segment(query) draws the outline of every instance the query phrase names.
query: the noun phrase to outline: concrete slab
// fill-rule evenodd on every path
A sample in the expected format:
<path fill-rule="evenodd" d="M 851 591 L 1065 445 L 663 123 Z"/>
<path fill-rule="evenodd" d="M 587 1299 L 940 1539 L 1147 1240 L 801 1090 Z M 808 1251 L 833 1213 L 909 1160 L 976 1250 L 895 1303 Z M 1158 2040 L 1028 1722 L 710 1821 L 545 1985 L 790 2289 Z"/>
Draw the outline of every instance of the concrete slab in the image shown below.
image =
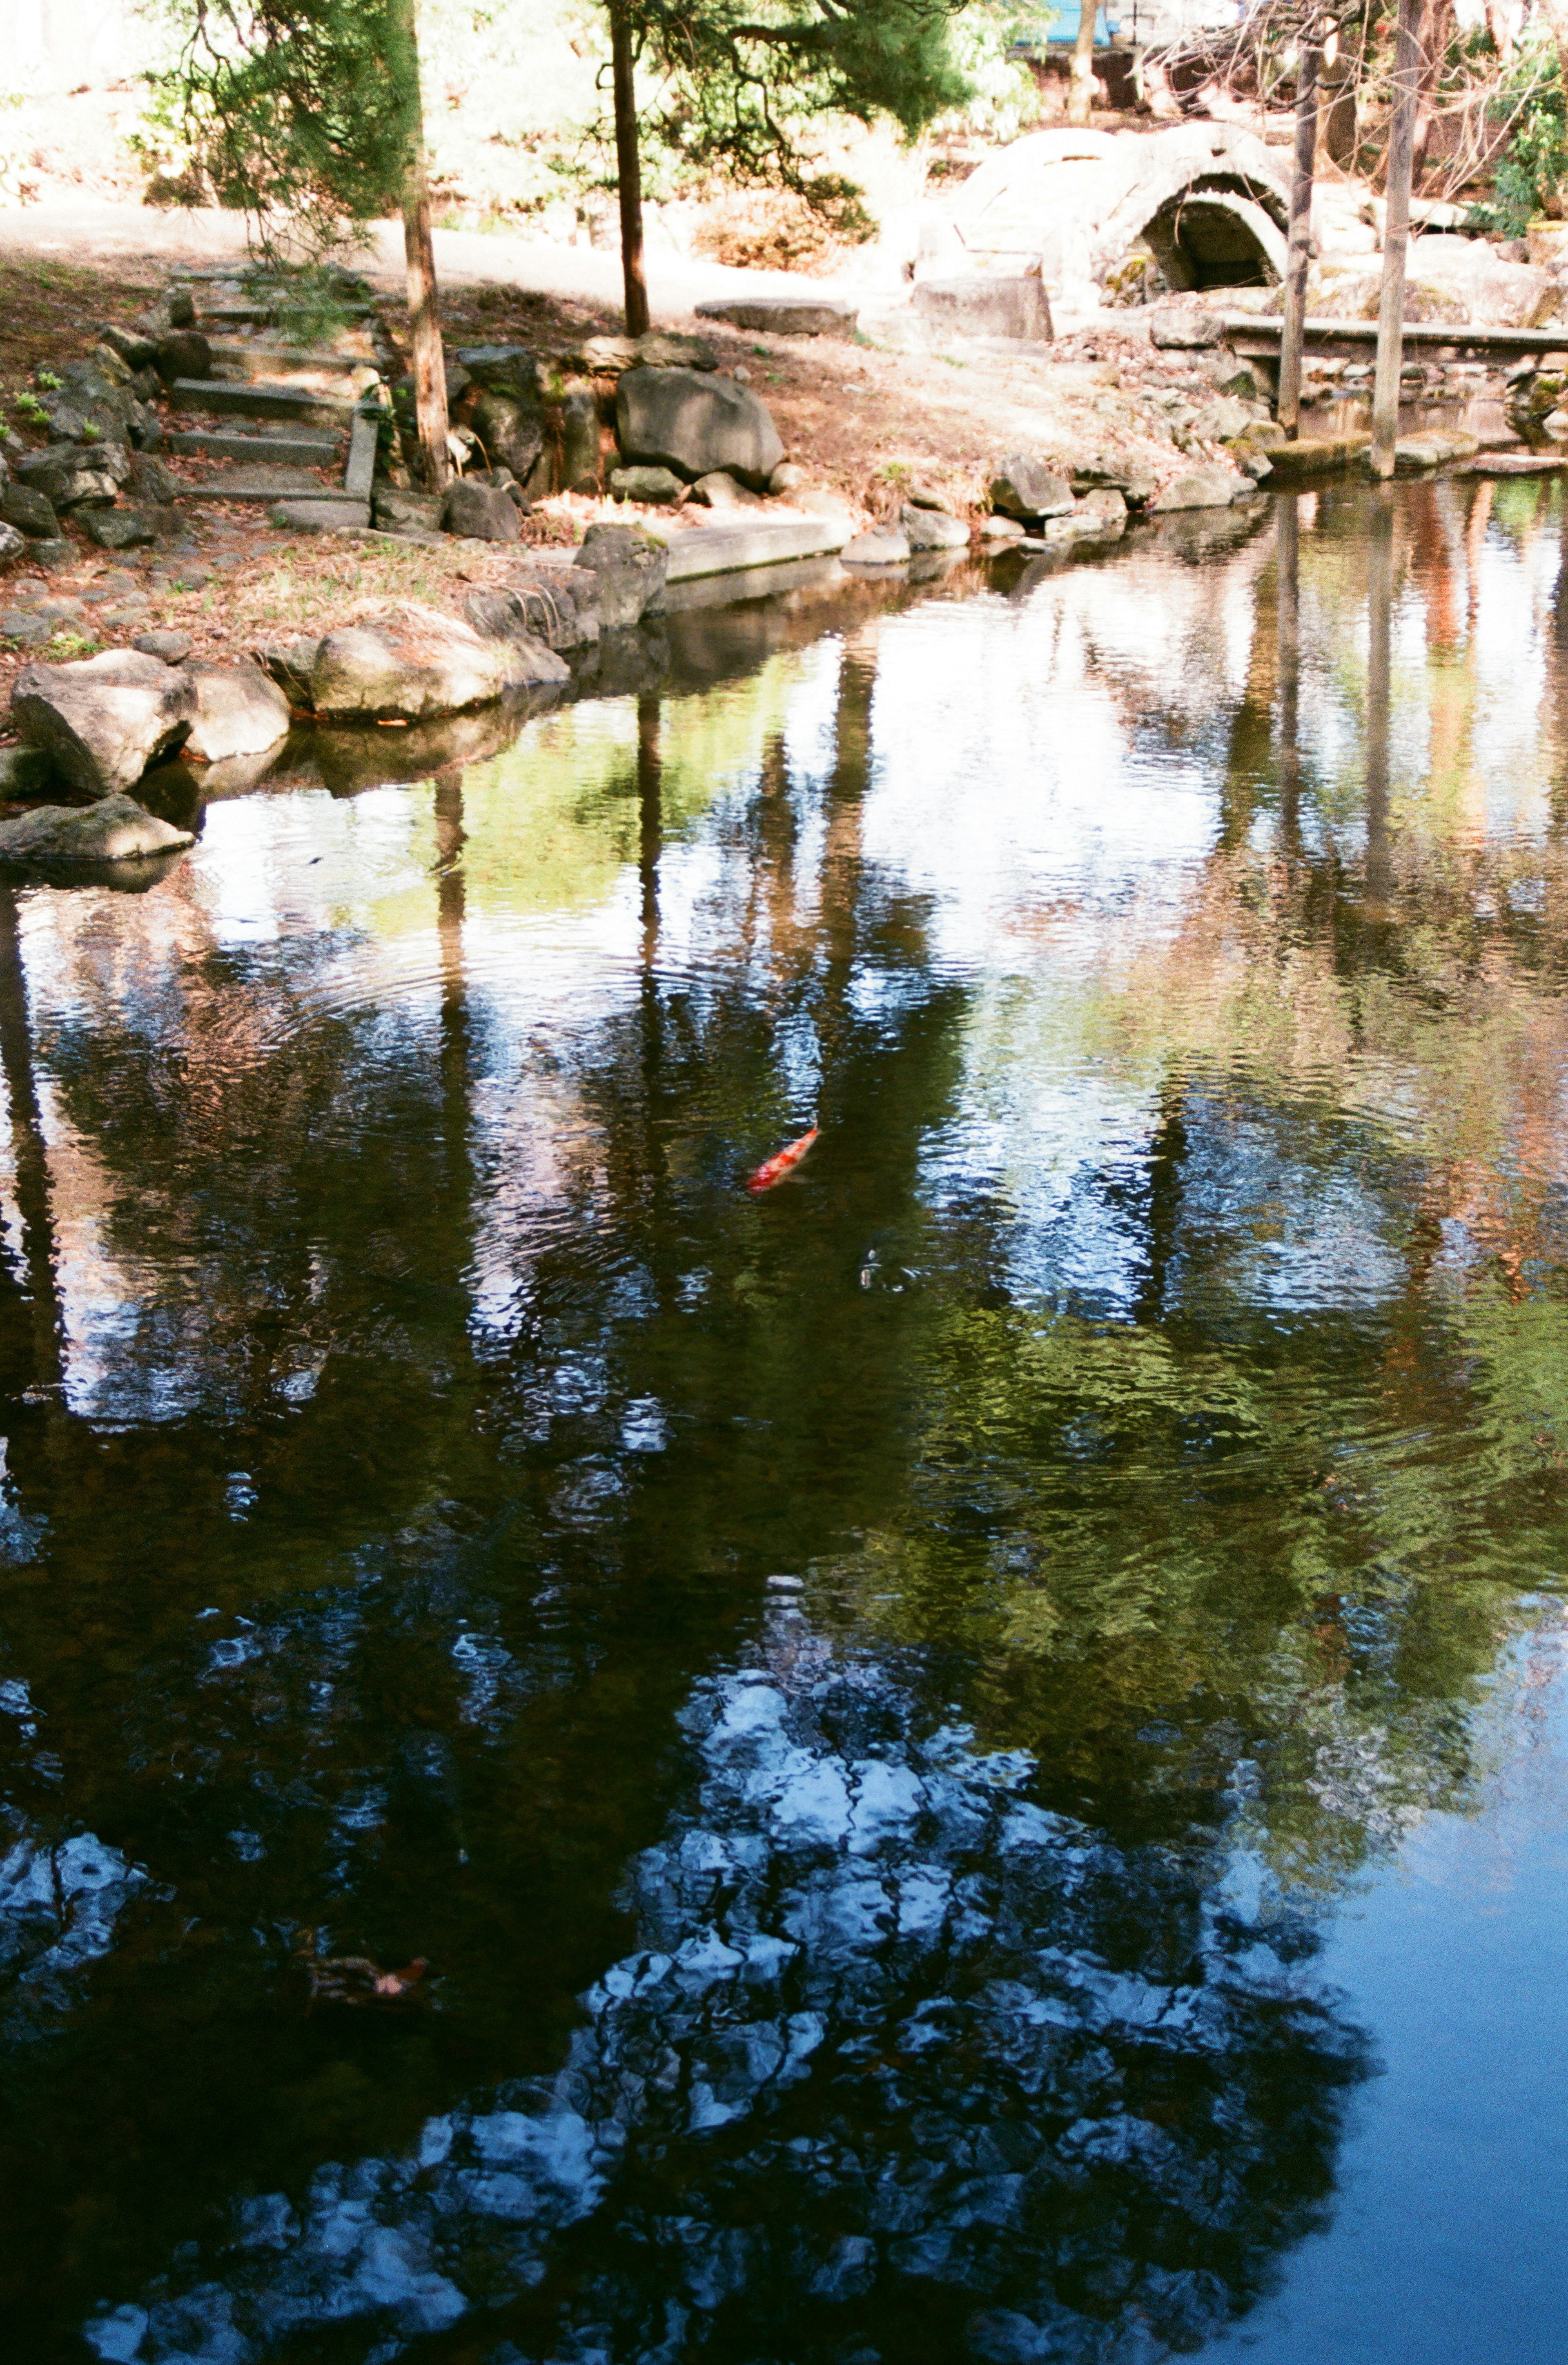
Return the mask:
<path fill-rule="evenodd" d="M 672 584 L 737 570 L 762 568 L 803 558 L 835 554 L 846 544 L 855 530 L 847 518 L 787 517 L 695 528 L 668 535 L 669 563 L 666 580 Z"/>
<path fill-rule="evenodd" d="M 351 499 L 367 501 L 371 499 L 378 443 L 379 413 L 357 412 L 353 420 L 344 480 L 344 490 Z"/>

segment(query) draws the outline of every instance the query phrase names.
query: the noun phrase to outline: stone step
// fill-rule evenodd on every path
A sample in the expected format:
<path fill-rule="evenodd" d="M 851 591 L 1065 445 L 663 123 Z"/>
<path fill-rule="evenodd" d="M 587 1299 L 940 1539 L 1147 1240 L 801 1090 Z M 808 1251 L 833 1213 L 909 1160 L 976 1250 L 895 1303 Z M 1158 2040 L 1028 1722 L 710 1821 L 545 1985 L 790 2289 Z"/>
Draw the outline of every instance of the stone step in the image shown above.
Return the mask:
<path fill-rule="evenodd" d="M 672 532 L 667 538 L 669 555 L 667 579 L 672 585 L 734 570 L 762 567 L 838 552 L 853 535 L 853 524 L 845 517 L 793 517 L 758 520 Z"/>
<path fill-rule="evenodd" d="M 309 350 L 273 345 L 257 341 L 208 341 L 211 359 L 216 367 L 241 372 L 250 379 L 286 378 L 290 373 L 310 371 L 325 375 L 340 375 L 362 370 L 377 371 L 374 355 L 367 351 L 349 353 Z"/>
<path fill-rule="evenodd" d="M 198 326 L 208 327 L 273 326 L 277 321 L 281 308 L 275 300 L 260 299 L 236 304 L 220 304 L 198 308 Z M 368 318 L 375 308 L 370 303 L 356 300 L 342 302 L 334 308 L 344 319 L 356 319 Z"/>
<path fill-rule="evenodd" d="M 349 498 L 368 502 L 371 499 L 378 443 L 379 412 L 361 411 L 355 414 L 352 428 L 350 448 L 345 470 L 343 490 Z"/>
<path fill-rule="evenodd" d="M 310 468 L 336 466 L 342 455 L 342 437 L 324 434 L 250 435 L 240 432 L 187 430 L 168 432 L 164 447 L 172 454 L 229 462 Z"/>
<path fill-rule="evenodd" d="M 269 512 L 273 524 L 285 529 L 313 532 L 332 532 L 370 529 L 370 504 L 348 499 L 340 492 L 333 499 L 305 501 L 294 498 L 276 503 Z"/>
<path fill-rule="evenodd" d="M 317 389 L 264 384 L 238 384 L 222 381 L 175 379 L 168 395 L 174 409 L 207 412 L 216 415 L 293 420 L 347 428 L 355 407 L 352 398 L 329 395 Z"/>
<path fill-rule="evenodd" d="M 306 469 L 283 465 L 254 465 L 220 472 L 180 488 L 179 499 L 198 502 L 227 500 L 249 502 L 275 502 L 279 500 L 342 500 L 344 488 L 335 483 L 325 484 Z"/>

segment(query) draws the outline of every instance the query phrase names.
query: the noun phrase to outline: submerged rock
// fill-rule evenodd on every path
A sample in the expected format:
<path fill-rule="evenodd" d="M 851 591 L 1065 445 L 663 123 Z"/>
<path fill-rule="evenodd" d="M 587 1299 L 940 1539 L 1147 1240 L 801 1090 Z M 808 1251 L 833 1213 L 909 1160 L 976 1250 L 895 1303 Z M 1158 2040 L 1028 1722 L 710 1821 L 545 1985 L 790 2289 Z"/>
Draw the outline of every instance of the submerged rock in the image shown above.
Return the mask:
<path fill-rule="evenodd" d="M 141 860 L 161 856 L 194 843 L 193 835 L 154 816 L 128 796 L 115 793 L 85 807 L 44 806 L 0 824 L 0 861 L 85 864 Z"/>
<path fill-rule="evenodd" d="M 854 538 L 846 544 L 840 554 L 843 563 L 853 566 L 883 566 L 902 565 L 911 557 L 911 543 L 903 531 L 891 527 L 879 527 Z"/>
<path fill-rule="evenodd" d="M 1193 470 L 1179 477 L 1162 490 L 1149 505 L 1154 513 L 1228 507 L 1238 495 L 1250 489 L 1249 480 L 1227 468 L 1213 466 Z"/>
<path fill-rule="evenodd" d="M 197 706 L 195 688 L 186 676 L 149 655 L 116 650 L 72 664 L 29 666 L 18 676 L 13 691 L 11 722 L 21 739 L 46 753 L 71 784 L 100 798 L 132 786 L 151 763 L 181 745 L 187 735 Z"/>

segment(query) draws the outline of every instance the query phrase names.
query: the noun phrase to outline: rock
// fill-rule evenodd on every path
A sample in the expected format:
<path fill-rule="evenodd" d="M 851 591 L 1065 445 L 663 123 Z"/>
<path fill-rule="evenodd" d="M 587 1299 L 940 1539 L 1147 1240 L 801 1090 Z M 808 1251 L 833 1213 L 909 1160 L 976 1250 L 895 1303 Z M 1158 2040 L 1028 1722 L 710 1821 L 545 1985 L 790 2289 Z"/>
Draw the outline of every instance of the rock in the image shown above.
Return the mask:
<path fill-rule="evenodd" d="M 700 336 L 649 330 L 636 340 L 637 364 L 661 368 L 685 368 L 711 373 L 718 368 L 718 355 L 710 342 Z"/>
<path fill-rule="evenodd" d="M 597 577 L 599 615 L 602 629 L 614 630 L 634 626 L 642 616 L 661 603 L 668 567 L 668 553 L 662 544 L 631 526 L 613 524 L 590 525 L 577 555 L 576 566 L 592 570 Z"/>
<path fill-rule="evenodd" d="M 1568 411 L 1559 408 L 1549 412 L 1540 422 L 1544 432 L 1555 442 L 1560 443 L 1568 442 Z"/>
<path fill-rule="evenodd" d="M 90 445 L 56 444 L 20 454 L 14 468 L 18 482 L 42 493 L 56 510 L 89 504 L 110 506 L 130 476 L 132 462 L 129 447 L 112 443 Z"/>
<path fill-rule="evenodd" d="M 1150 341 L 1158 350 L 1197 351 L 1217 346 L 1226 342 L 1223 320 L 1215 314 L 1200 310 L 1173 310 L 1156 314 L 1150 323 Z"/>
<path fill-rule="evenodd" d="M 625 461 L 662 465 L 691 481 L 714 470 L 727 470 L 756 489 L 762 489 L 783 457 L 783 446 L 769 413 L 757 397 L 734 380 L 685 368 L 651 368 L 640 364 L 621 375 L 616 394 L 617 437 Z"/>
<path fill-rule="evenodd" d="M 375 526 L 387 532 L 399 533 L 422 531 L 434 533 L 440 527 L 445 495 L 392 488 L 377 485 L 373 491 L 373 511 Z"/>
<path fill-rule="evenodd" d="M 26 538 L 20 531 L 7 522 L 0 521 L 0 566 L 8 565 L 23 554 L 28 546 Z"/>
<path fill-rule="evenodd" d="M 186 331 L 193 327 L 196 317 L 194 297 L 189 288 L 175 288 L 171 292 L 167 300 L 168 314 L 171 325 L 174 330 Z"/>
<path fill-rule="evenodd" d="M 763 507 L 763 497 L 746 489 L 727 471 L 713 471 L 697 479 L 689 489 L 692 500 L 715 510 L 755 510 Z"/>
<path fill-rule="evenodd" d="M 153 630 L 139 635 L 131 644 L 136 652 L 156 658 L 172 667 L 178 667 L 190 655 L 193 644 L 188 634 L 174 630 Z"/>
<path fill-rule="evenodd" d="M 78 555 L 75 546 L 68 540 L 62 537 L 56 539 L 40 539 L 32 543 L 27 553 L 29 565 L 47 573 L 54 573 L 67 570 L 75 565 Z"/>
<path fill-rule="evenodd" d="M 467 623 L 429 608 L 407 602 L 353 625 L 328 633 L 319 644 L 311 676 L 312 701 L 318 714 L 327 719 L 368 721 L 380 718 L 431 719 L 488 702 L 513 689 L 569 679 L 569 668 L 556 654 L 530 639 L 483 640 Z"/>
<path fill-rule="evenodd" d="M 133 374 L 156 365 L 158 347 L 155 341 L 145 335 L 106 323 L 99 331 L 100 345 L 112 351 Z"/>
<path fill-rule="evenodd" d="M 859 317 L 856 305 L 833 297 L 757 297 L 702 301 L 695 307 L 697 316 L 744 330 L 786 336 L 835 335 L 848 337 L 854 332 Z"/>
<path fill-rule="evenodd" d="M 1126 498 L 1118 488 L 1100 488 L 1092 490 L 1078 503 L 1076 513 L 1081 520 L 1092 521 L 1097 531 L 1120 531 L 1125 525 L 1128 511 Z"/>
<path fill-rule="evenodd" d="M 463 419 L 478 439 L 488 464 L 506 465 L 521 482 L 528 478 L 545 448 L 545 420 L 543 406 L 536 388 L 526 389 L 480 385 L 464 402 Z"/>
<path fill-rule="evenodd" d="M 79 521 L 91 540 L 104 548 L 117 552 L 157 540 L 158 528 L 149 518 L 136 509 L 118 508 L 84 508 Z"/>
<path fill-rule="evenodd" d="M 521 534 L 521 511 L 508 491 L 470 479 L 459 477 L 448 487 L 441 515 L 442 529 L 447 533 L 495 543 L 516 542 Z"/>
<path fill-rule="evenodd" d="M 193 834 L 155 817 L 128 796 L 118 792 L 86 807 L 44 806 L 0 824 L 0 861 L 88 864 L 140 860 L 167 853 L 194 843 Z"/>
<path fill-rule="evenodd" d="M 185 742 L 196 710 L 196 692 L 187 677 L 150 656 L 111 650 L 73 664 L 28 666 L 17 678 L 12 697 L 11 725 L 26 743 L 45 752 L 72 785 L 100 798 L 134 784 L 150 765 Z"/>
<path fill-rule="evenodd" d="M 309 533 L 324 534 L 366 529 L 371 521 L 369 503 L 330 499 L 278 501 L 268 512 L 272 523 L 284 530 Z"/>
<path fill-rule="evenodd" d="M 283 690 L 291 706 L 308 712 L 312 703 L 312 679 L 320 644 L 319 636 L 303 635 L 266 643 L 251 652 L 252 660 Z"/>
<path fill-rule="evenodd" d="M 133 454 L 128 485 L 131 497 L 142 504 L 168 505 L 176 502 L 184 488 L 171 470 L 159 460 L 142 451 Z"/>
<path fill-rule="evenodd" d="M 846 565 L 871 566 L 885 566 L 906 563 L 911 555 L 911 545 L 903 532 L 889 527 L 879 527 L 856 537 L 846 544 L 839 555 Z"/>
<path fill-rule="evenodd" d="M 1154 513 L 1227 507 L 1247 487 L 1245 479 L 1228 468 L 1211 466 L 1195 469 L 1177 478 L 1155 498 L 1149 507 Z"/>
<path fill-rule="evenodd" d="M 786 459 L 772 471 L 767 490 L 775 497 L 786 497 L 802 487 L 805 482 L 805 471 L 800 464 Z"/>
<path fill-rule="evenodd" d="M 562 399 L 560 474 L 563 490 L 595 495 L 600 490 L 600 433 L 597 399 L 590 386 L 568 387 Z"/>
<path fill-rule="evenodd" d="M 913 289 L 914 314 L 933 331 L 1036 342 L 1049 341 L 1054 336 L 1048 297 L 1039 274 L 1008 277 L 977 274 L 951 279 L 920 281 Z"/>
<path fill-rule="evenodd" d="M 195 331 L 183 331 L 165 336 L 157 344 L 155 364 L 159 375 L 166 387 L 178 380 L 198 381 L 210 379 L 212 375 L 210 348 L 207 339 Z"/>
<path fill-rule="evenodd" d="M 491 344 L 459 349 L 454 356 L 457 366 L 476 385 L 491 389 L 504 389 L 538 398 L 538 363 L 532 351 L 525 346 Z"/>
<path fill-rule="evenodd" d="M 599 609 L 597 577 L 591 570 L 574 567 L 542 569 L 532 577 L 515 578 L 509 586 L 475 589 L 465 599 L 464 616 L 475 631 L 487 639 L 528 637 L 557 651 L 596 644 L 599 632 Z"/>
<path fill-rule="evenodd" d="M 616 375 L 637 364 L 639 357 L 636 341 L 624 336 L 602 335 L 588 338 L 571 358 L 595 375 Z"/>
<path fill-rule="evenodd" d="M 678 501 L 686 488 L 682 480 L 668 469 L 661 466 L 632 466 L 611 470 L 609 481 L 611 494 L 616 499 L 666 505 Z"/>
<path fill-rule="evenodd" d="M 901 521 L 904 537 L 912 552 L 967 548 L 969 539 L 969 529 L 963 522 L 944 512 L 906 501 L 902 510 Z"/>
<path fill-rule="evenodd" d="M 1306 476 L 1343 471 L 1371 447 L 1371 435 L 1363 432 L 1337 437 L 1300 438 L 1266 445 L 1274 476 L 1286 483 Z"/>
<path fill-rule="evenodd" d="M 52 505 L 46 495 L 35 488 L 17 483 L 0 489 L 0 521 L 30 537 L 55 538 L 59 533 L 59 526 Z"/>
<path fill-rule="evenodd" d="M 1211 442 L 1224 442 L 1244 433 L 1251 422 L 1251 415 L 1245 404 L 1238 399 L 1222 397 L 1201 409 L 1193 422 L 1193 431 L 1199 438 Z"/>
<path fill-rule="evenodd" d="M 53 637 L 55 627 L 43 618 L 24 611 L 12 611 L 0 615 L 0 637 L 12 646 L 39 646 Z"/>
<path fill-rule="evenodd" d="M 0 799 L 13 799 L 39 792 L 50 779 L 50 768 L 48 757 L 37 749 L 18 747 L 0 747 Z"/>
<path fill-rule="evenodd" d="M 1025 521 L 1070 513 L 1073 505 L 1073 488 L 1064 477 L 1052 472 L 1043 462 L 1025 454 L 1016 454 L 1004 458 L 990 483 L 989 497 L 994 510 Z"/>
<path fill-rule="evenodd" d="M 1457 429 L 1429 428 L 1398 439 L 1395 445 L 1395 467 L 1400 474 L 1425 471 L 1451 462 L 1473 460 L 1480 449 L 1478 436 Z M 1564 419 L 1565 432 L 1568 432 L 1568 419 Z"/>
<path fill-rule="evenodd" d="M 1016 520 L 1004 515 L 994 514 L 983 520 L 980 530 L 983 540 L 997 543 L 1009 543 L 1017 541 L 1025 532 L 1024 526 Z"/>
<path fill-rule="evenodd" d="M 183 753 L 198 760 L 210 761 L 263 752 L 286 734 L 290 721 L 289 703 L 283 691 L 260 667 L 252 663 L 230 666 L 196 659 L 182 668 L 196 690 L 196 711 Z"/>

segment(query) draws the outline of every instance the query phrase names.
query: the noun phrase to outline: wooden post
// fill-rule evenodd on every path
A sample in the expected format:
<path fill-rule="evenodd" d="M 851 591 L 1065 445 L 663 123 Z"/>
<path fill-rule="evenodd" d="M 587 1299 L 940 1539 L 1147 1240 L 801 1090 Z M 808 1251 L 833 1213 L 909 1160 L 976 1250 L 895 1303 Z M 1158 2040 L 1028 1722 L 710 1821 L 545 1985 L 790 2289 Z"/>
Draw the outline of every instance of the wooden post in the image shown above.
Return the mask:
<path fill-rule="evenodd" d="M 1379 477 L 1390 478 L 1394 471 L 1403 343 L 1403 315 L 1415 125 L 1419 95 L 1422 0 L 1400 0 L 1394 76 L 1394 100 L 1387 178 L 1383 259 L 1372 414 L 1372 467 Z"/>
<path fill-rule="evenodd" d="M 650 319 L 644 262 L 639 148 L 635 105 L 632 38 L 622 0 L 611 0 L 610 12 L 613 92 L 623 275 L 625 330 L 628 336 L 638 337 L 648 330 Z"/>
<path fill-rule="evenodd" d="M 1277 408 L 1278 423 L 1294 441 L 1299 432 L 1300 387 L 1311 238 L 1311 211 L 1317 124 L 1317 93 L 1320 53 L 1318 27 L 1315 24 L 1302 30 L 1298 55 L 1295 138 Z"/>

